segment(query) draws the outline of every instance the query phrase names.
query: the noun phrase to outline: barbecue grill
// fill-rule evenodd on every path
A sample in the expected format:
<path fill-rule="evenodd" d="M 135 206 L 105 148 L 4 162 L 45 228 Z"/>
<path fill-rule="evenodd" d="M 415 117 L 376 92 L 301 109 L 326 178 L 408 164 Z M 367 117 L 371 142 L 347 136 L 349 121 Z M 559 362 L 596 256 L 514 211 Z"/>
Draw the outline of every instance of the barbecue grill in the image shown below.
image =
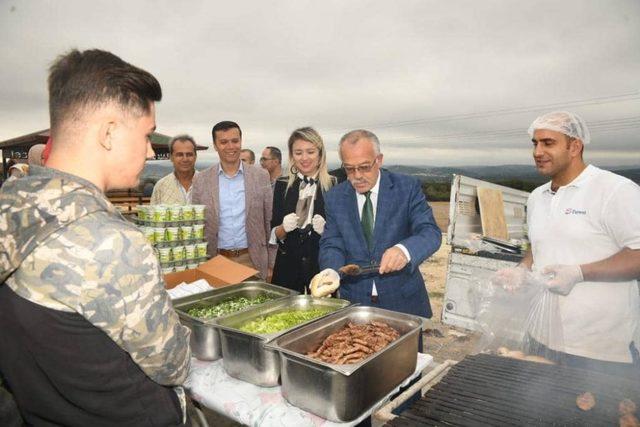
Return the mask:
<path fill-rule="evenodd" d="M 388 422 L 386 426 L 421 426 L 438 425 L 467 426 L 494 425 L 498 426 L 521 425 L 619 425 L 618 403 L 628 397 L 640 405 L 640 378 L 624 378 L 580 369 L 522 361 L 490 355 L 481 354 L 468 357 L 451 368 L 447 374 L 418 401 L 398 417 Z M 595 396 L 596 404 L 590 411 L 581 411 L 576 404 L 576 397 L 585 392 L 590 392 Z"/>

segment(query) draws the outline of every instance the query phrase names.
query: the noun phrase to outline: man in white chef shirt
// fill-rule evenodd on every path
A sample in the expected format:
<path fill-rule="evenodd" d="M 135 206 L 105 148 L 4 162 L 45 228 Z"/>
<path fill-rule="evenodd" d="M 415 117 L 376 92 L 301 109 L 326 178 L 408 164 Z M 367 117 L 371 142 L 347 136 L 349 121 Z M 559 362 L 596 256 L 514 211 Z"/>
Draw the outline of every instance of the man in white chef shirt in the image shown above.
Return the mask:
<path fill-rule="evenodd" d="M 553 348 L 553 344 L 541 342 L 562 353 L 567 364 L 614 373 L 639 372 L 640 298 L 637 279 L 640 275 L 640 187 L 626 178 L 584 163 L 583 156 L 584 146 L 590 143 L 590 135 L 585 123 L 579 116 L 568 112 L 554 112 L 538 117 L 529 129 L 533 144 L 533 155 L 536 167 L 541 174 L 552 180 L 531 192 L 527 205 L 527 218 L 531 248 L 518 267 L 499 271 L 494 277 L 494 283 L 515 287 L 525 281 L 529 270 L 538 271 L 548 278 L 546 284 L 550 291 L 560 294 L 559 307 L 562 324 L 562 348 Z"/>

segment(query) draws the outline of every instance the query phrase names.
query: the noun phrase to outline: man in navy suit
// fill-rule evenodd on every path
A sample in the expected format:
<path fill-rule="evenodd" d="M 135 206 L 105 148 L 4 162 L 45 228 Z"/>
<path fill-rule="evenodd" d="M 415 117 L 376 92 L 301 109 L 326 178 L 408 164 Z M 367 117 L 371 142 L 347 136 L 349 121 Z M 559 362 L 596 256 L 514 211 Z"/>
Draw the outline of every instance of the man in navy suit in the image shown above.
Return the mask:
<path fill-rule="evenodd" d="M 376 274 L 365 276 L 343 277 L 340 289 L 341 296 L 353 302 L 430 318 L 432 314 L 427 292 L 419 268 L 420 264 L 439 249 L 441 242 L 441 234 L 417 179 L 411 176 L 393 173 L 380 169 L 383 162 L 379 141 L 374 133 L 364 130 L 354 130 L 341 137 L 339 148 L 340 157 L 348 179 L 328 192 L 325 199 L 326 219 L 325 231 L 321 239 L 319 261 L 321 269 L 330 268 L 336 270 L 349 263 L 363 266 L 380 263 L 380 267 Z"/>

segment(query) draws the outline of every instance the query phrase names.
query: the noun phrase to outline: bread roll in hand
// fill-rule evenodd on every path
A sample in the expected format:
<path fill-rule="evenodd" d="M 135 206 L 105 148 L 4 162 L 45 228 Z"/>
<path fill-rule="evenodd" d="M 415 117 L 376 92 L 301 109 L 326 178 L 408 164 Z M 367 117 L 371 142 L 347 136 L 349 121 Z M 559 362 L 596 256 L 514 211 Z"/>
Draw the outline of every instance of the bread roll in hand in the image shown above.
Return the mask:
<path fill-rule="evenodd" d="M 311 295 L 315 297 L 324 297 L 330 295 L 337 290 L 340 285 L 340 276 L 334 269 L 325 269 L 314 276 L 310 283 L 310 287 Z"/>

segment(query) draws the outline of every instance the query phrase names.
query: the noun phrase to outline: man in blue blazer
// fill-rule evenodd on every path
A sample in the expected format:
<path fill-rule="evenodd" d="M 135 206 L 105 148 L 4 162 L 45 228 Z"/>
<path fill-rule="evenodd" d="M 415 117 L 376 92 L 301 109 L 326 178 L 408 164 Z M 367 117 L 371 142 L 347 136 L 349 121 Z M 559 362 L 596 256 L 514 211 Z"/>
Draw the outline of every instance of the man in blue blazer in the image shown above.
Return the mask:
<path fill-rule="evenodd" d="M 365 276 L 343 277 L 340 288 L 340 296 L 353 302 L 430 318 L 432 314 L 427 292 L 419 268 L 420 264 L 439 249 L 441 242 L 441 234 L 417 179 L 411 176 L 393 173 L 380 169 L 383 161 L 379 141 L 375 134 L 365 130 L 354 130 L 341 137 L 339 149 L 340 157 L 348 179 L 328 192 L 325 199 L 326 219 L 325 231 L 320 241 L 320 269 L 330 268 L 336 270 L 349 263 L 363 266 L 380 263 L 380 267 L 376 274 Z"/>

